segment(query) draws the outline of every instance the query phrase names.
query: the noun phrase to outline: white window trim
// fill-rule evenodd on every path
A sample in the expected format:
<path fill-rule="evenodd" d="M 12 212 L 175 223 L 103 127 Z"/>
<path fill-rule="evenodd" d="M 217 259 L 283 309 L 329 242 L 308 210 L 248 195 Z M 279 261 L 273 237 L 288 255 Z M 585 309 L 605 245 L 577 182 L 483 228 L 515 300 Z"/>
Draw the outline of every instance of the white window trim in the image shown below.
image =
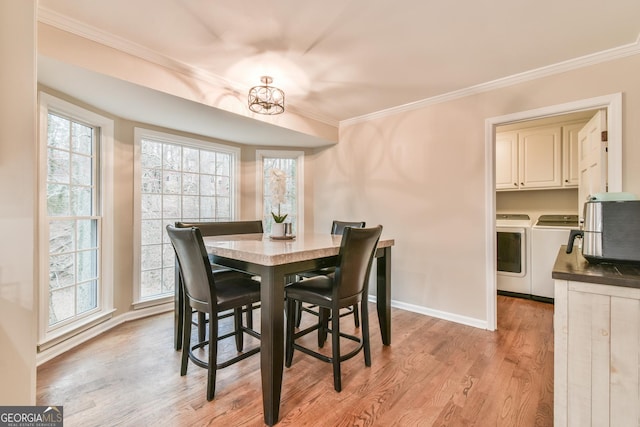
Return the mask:
<path fill-rule="evenodd" d="M 256 194 L 260 195 L 256 203 L 256 216 L 263 219 L 264 199 L 264 184 L 263 180 L 264 172 L 264 158 L 285 158 L 296 159 L 298 170 L 297 183 L 298 195 L 297 208 L 298 212 L 297 233 L 301 235 L 304 231 L 304 151 L 276 150 L 256 150 L 256 161 L 257 165 L 256 178 Z"/>
<path fill-rule="evenodd" d="M 140 212 L 141 200 L 140 196 L 141 186 L 140 148 L 142 139 L 148 139 L 160 142 L 185 146 L 200 149 L 212 149 L 232 155 L 233 159 L 230 173 L 233 178 L 230 183 L 230 192 L 233 196 L 234 201 L 231 207 L 231 217 L 235 218 L 240 210 L 240 198 L 239 191 L 241 187 L 240 172 L 240 148 L 212 142 L 136 127 L 134 131 L 134 199 L 133 232 L 134 257 L 133 262 L 133 306 L 135 310 L 172 301 L 173 297 L 164 296 L 156 298 L 142 299 L 140 295 L 140 280 L 141 258 L 140 246 L 141 242 L 141 217 Z"/>
<path fill-rule="evenodd" d="M 108 118 L 92 112 L 43 92 L 39 92 L 39 177 L 38 181 L 39 241 L 38 253 L 39 261 L 39 300 L 38 345 L 41 350 L 80 332 L 99 322 L 109 319 L 114 311 L 113 303 L 114 283 L 113 279 L 114 251 L 113 233 L 114 211 L 114 121 Z M 43 248 L 48 248 L 47 192 L 46 188 L 47 162 L 42 160 L 47 157 L 48 115 L 50 110 L 99 128 L 100 160 L 99 166 L 100 182 L 99 202 L 101 207 L 100 254 L 100 279 L 99 309 L 67 325 L 49 330 L 47 313 L 49 297 L 48 282 L 48 254 L 43 254 Z"/>

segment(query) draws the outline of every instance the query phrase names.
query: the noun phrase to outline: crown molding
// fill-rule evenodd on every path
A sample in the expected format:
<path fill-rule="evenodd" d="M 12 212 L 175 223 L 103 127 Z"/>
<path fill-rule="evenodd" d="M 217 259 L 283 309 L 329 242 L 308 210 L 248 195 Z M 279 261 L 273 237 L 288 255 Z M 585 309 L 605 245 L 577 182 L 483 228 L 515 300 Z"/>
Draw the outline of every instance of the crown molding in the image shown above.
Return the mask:
<path fill-rule="evenodd" d="M 247 93 L 249 89 L 247 86 L 174 59 L 126 39 L 58 13 L 41 6 L 38 9 L 38 21 L 64 31 L 112 48 L 149 62 L 189 76 L 218 87 L 224 87 L 226 91 L 230 89 L 240 95 Z M 325 116 L 303 112 L 294 106 L 288 105 L 287 110 L 303 117 L 335 127 L 339 125 L 339 121 Z"/>
<path fill-rule="evenodd" d="M 558 63 L 498 79 L 463 89 L 432 97 L 364 115 L 340 121 L 340 127 L 345 126 L 419 109 L 424 107 L 454 100 L 477 94 L 494 90 L 545 77 L 613 60 L 635 55 L 640 53 L 640 34 L 635 42 L 592 54 L 587 55 Z"/>

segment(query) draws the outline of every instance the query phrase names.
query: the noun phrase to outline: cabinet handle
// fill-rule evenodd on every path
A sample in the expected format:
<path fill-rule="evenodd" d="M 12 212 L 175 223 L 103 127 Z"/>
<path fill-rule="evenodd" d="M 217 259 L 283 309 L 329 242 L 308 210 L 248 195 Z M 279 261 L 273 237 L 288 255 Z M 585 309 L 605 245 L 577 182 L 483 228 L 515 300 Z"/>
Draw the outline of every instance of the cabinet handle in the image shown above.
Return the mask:
<path fill-rule="evenodd" d="M 568 183 L 570 181 L 567 179 L 566 178 L 565 183 Z"/>
<path fill-rule="evenodd" d="M 524 186 L 524 183 L 522 182 L 519 184 L 522 186 Z"/>
<path fill-rule="evenodd" d="M 515 186 L 518 186 L 518 184 L 516 183 L 512 184 Z"/>

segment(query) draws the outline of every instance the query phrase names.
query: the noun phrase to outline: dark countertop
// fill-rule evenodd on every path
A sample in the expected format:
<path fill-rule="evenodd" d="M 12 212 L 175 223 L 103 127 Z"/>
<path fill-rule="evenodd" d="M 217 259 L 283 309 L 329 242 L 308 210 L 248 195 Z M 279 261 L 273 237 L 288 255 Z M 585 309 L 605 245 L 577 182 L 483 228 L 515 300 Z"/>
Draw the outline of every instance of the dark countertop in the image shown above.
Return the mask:
<path fill-rule="evenodd" d="M 557 279 L 626 287 L 636 288 L 640 288 L 640 264 L 606 263 L 590 263 L 583 257 L 579 248 L 575 247 L 570 255 L 566 253 L 566 246 L 562 245 L 559 251 L 552 272 L 552 278 Z"/>

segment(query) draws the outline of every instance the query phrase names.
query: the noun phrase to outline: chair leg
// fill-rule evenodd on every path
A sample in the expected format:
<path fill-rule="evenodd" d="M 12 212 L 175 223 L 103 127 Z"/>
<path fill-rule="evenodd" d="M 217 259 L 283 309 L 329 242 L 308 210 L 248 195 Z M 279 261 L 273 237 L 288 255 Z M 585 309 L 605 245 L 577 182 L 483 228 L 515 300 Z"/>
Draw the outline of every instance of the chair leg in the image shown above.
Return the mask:
<path fill-rule="evenodd" d="M 332 314 L 332 358 L 334 381 L 334 388 L 337 392 L 341 392 L 341 380 L 340 357 L 340 322 L 339 309 L 336 309 Z"/>
<path fill-rule="evenodd" d="M 177 260 L 176 261 L 175 277 L 176 295 L 174 305 L 175 312 L 174 315 L 174 326 L 175 330 L 174 335 L 174 345 L 176 352 L 182 349 L 183 330 L 184 326 L 183 322 L 184 320 L 184 292 L 179 271 L 179 266 Z"/>
<path fill-rule="evenodd" d="M 363 349 L 365 361 L 365 365 L 370 368 L 371 364 L 370 338 L 369 331 L 369 322 L 368 309 L 367 302 L 363 300 L 360 304 L 361 308 L 362 318 L 362 326 L 361 331 L 363 343 Z"/>
<path fill-rule="evenodd" d="M 295 326 L 299 328 L 301 323 L 302 311 L 302 302 L 300 301 L 296 301 L 295 308 Z"/>
<path fill-rule="evenodd" d="M 209 326 L 209 345 L 208 343 L 209 351 L 208 365 L 207 369 L 208 371 L 207 388 L 207 400 L 209 401 L 213 400 L 215 392 L 215 387 L 217 364 L 218 319 L 216 314 L 210 313 Z"/>
<path fill-rule="evenodd" d="M 201 342 L 205 341 L 206 337 L 206 317 L 205 313 L 201 312 L 198 312 L 198 334 L 199 342 Z"/>
<path fill-rule="evenodd" d="M 252 304 L 248 304 L 246 307 L 246 316 L 247 326 L 249 329 L 253 329 L 253 308 Z"/>
<path fill-rule="evenodd" d="M 360 320 L 359 315 L 358 304 L 354 304 L 352 307 L 354 319 L 354 324 L 356 328 L 360 327 Z"/>
<path fill-rule="evenodd" d="M 186 375 L 187 371 L 189 357 L 189 353 L 191 350 L 191 336 L 192 314 L 192 310 L 190 306 L 185 302 L 182 312 L 183 313 L 182 332 L 182 346 L 181 344 L 182 351 L 181 364 L 180 375 L 182 376 Z"/>
<path fill-rule="evenodd" d="M 292 363 L 294 338 L 294 329 L 296 318 L 296 306 L 301 303 L 290 298 L 287 298 L 286 303 L 286 317 L 287 315 L 286 324 L 285 347 L 285 365 L 287 368 L 291 366 Z"/>
<path fill-rule="evenodd" d="M 326 343 L 327 335 L 328 323 L 330 315 L 330 310 L 322 307 L 318 307 L 319 312 L 319 316 L 318 341 L 318 347 L 323 348 L 325 341 Z M 339 311 L 337 314 L 339 318 Z"/>
<path fill-rule="evenodd" d="M 243 338 L 244 334 L 242 328 L 243 327 L 242 322 L 242 307 L 234 308 L 234 326 L 236 346 L 238 352 L 241 352 L 243 348 Z"/>

